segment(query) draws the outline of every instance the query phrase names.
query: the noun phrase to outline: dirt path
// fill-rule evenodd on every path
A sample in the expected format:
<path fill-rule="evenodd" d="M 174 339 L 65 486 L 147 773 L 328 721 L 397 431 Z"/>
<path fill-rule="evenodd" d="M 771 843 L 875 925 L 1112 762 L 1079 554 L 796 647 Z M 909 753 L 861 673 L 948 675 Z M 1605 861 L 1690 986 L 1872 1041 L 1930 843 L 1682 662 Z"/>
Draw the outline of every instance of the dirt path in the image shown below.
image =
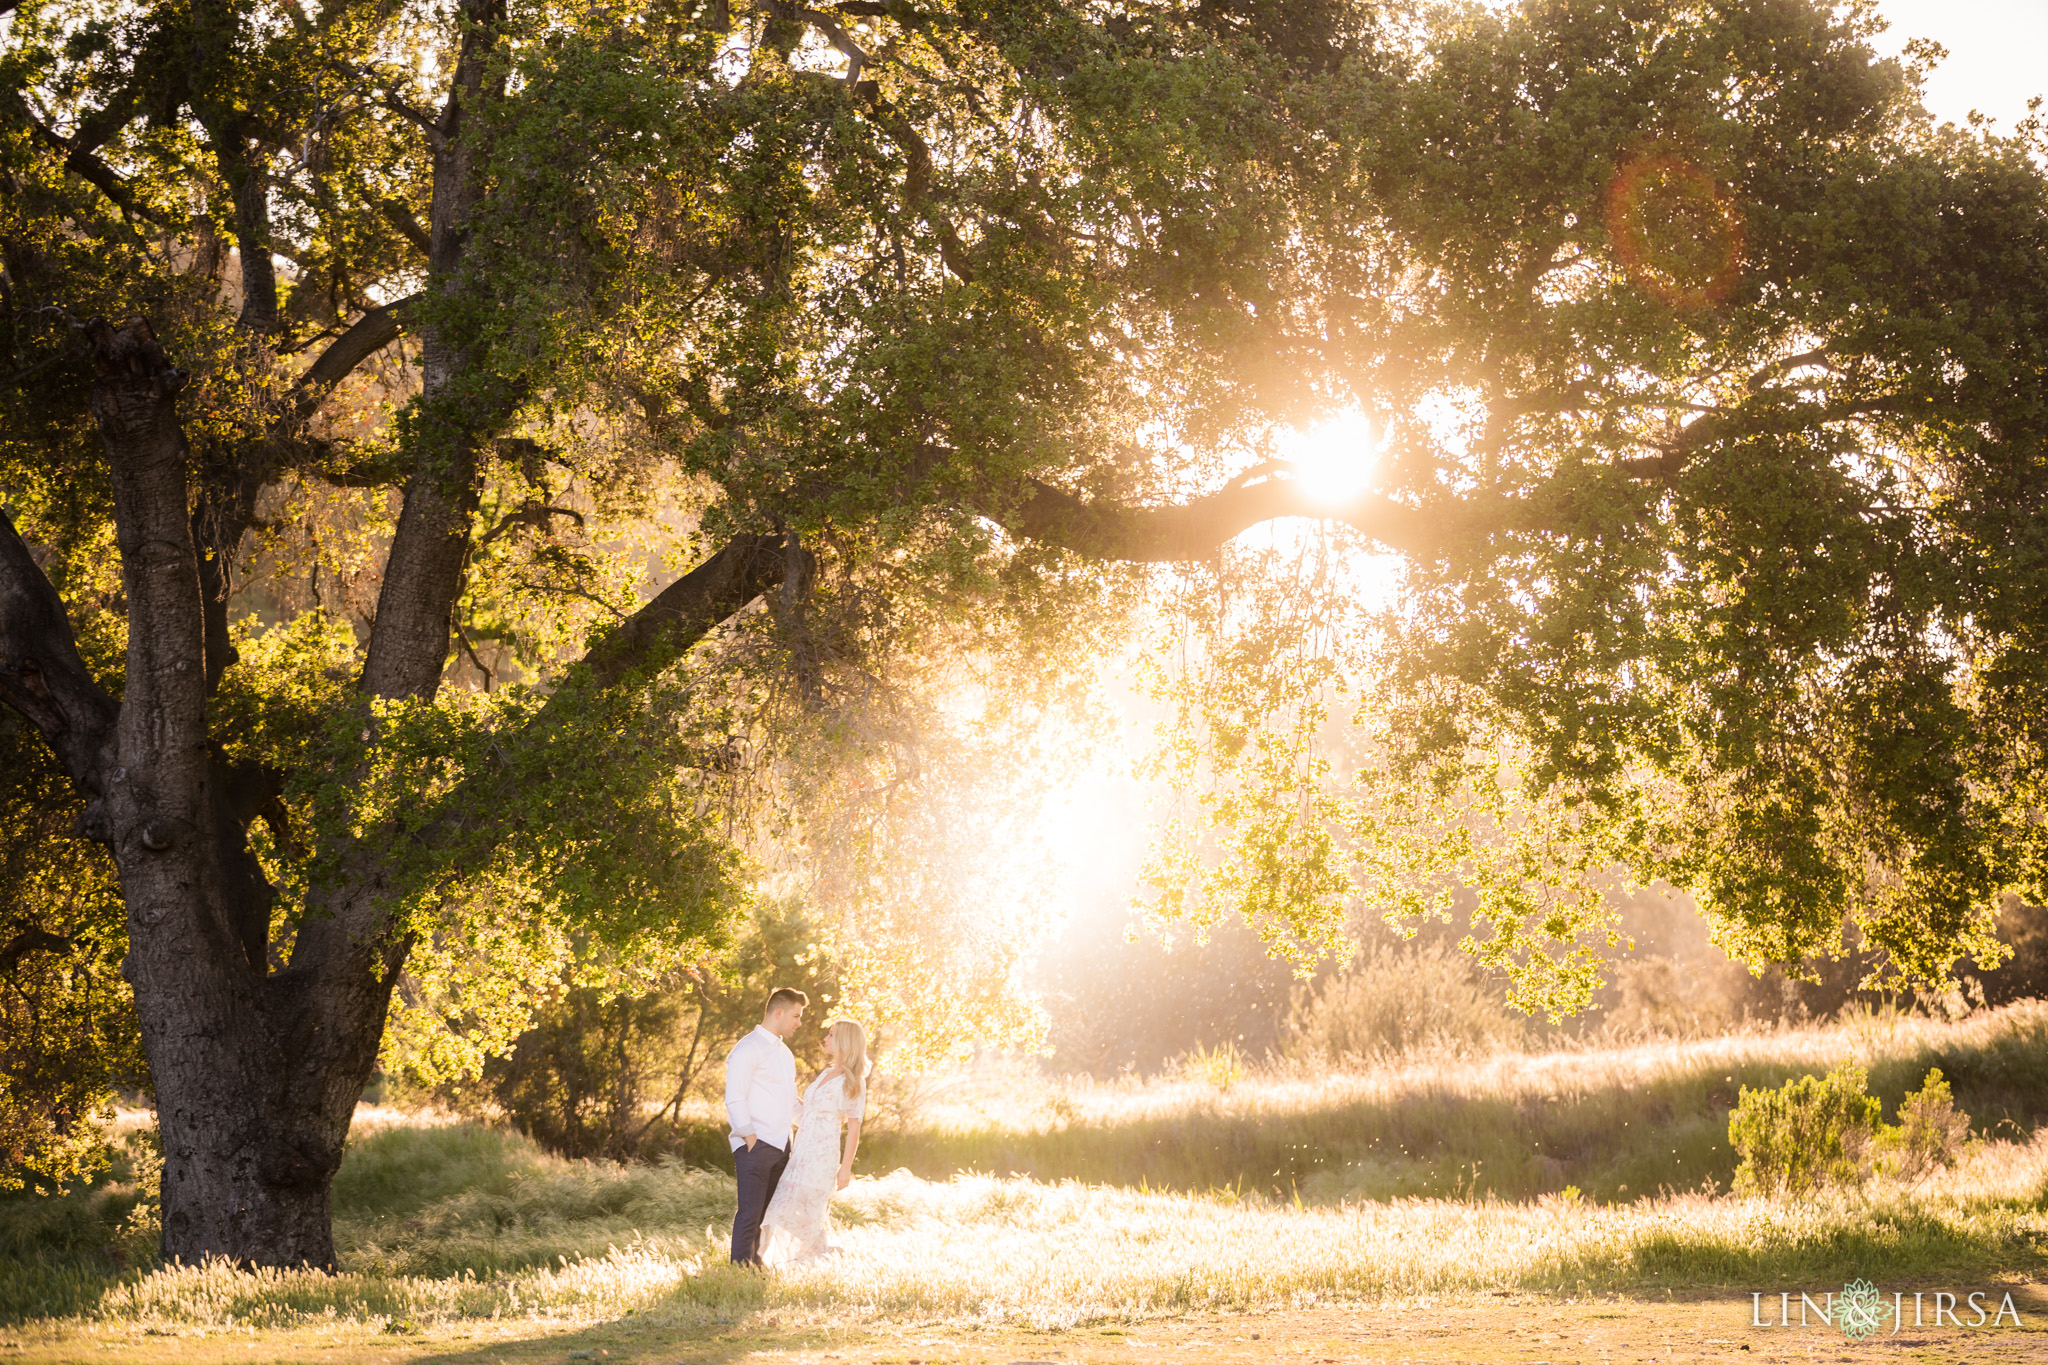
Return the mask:
<path fill-rule="evenodd" d="M 371 1365 L 509 1365 L 587 1361 L 594 1365 L 1046 1365 L 1147 1365 L 1151 1362 L 1227 1365 L 1253 1361 L 1297 1365 L 1481 1362 L 1485 1365 L 1578 1365 L 1582 1362 L 1954 1362 L 2027 1365 L 2048 1359 L 2048 1292 L 2034 1286 L 2013 1289 L 2020 1326 L 1913 1328 L 1897 1333 L 1857 1344 L 1829 1326 L 1756 1328 L 1748 1299 L 1596 1299 L 1566 1302 L 1540 1298 L 1434 1301 L 1159 1321 L 1126 1328 L 1078 1328 L 1055 1332 L 945 1328 L 784 1328 L 687 1332 L 624 1321 L 592 1328 L 551 1331 L 531 1323 L 473 1323 L 397 1337 L 342 1325 L 280 1333 L 227 1333 L 172 1337 L 106 1328 L 56 1337 L 23 1328 L 0 1333 L 0 1362 L 147 1362 L 151 1365 L 268 1365 L 272 1362 L 360 1362 Z"/>

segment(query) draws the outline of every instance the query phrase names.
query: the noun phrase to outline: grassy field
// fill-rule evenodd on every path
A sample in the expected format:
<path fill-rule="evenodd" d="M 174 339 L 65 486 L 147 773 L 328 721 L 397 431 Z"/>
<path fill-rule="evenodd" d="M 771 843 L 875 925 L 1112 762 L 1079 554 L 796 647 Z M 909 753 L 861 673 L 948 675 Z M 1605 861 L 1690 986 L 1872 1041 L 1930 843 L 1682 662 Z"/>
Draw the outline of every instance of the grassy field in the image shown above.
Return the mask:
<path fill-rule="evenodd" d="M 1738 1160 L 1727 1144 L 1727 1116 L 1743 1086 L 1772 1087 L 1850 1056 L 1865 1061 L 1887 1117 L 1933 1065 L 1942 1068 L 1981 1136 L 2023 1143 L 2048 1123 L 2048 1004 L 2030 1002 L 1953 1024 L 1912 1016 L 1880 1016 L 1822 1028 L 1530 1055 L 1511 1052 L 1459 1063 L 1426 1060 L 1360 1074 L 1277 1072 L 1223 1088 L 1195 1079 L 1093 1085 L 963 1084 L 916 1107 L 914 1120 L 874 1135 L 873 1160 L 936 1180 L 967 1171 L 1205 1193 L 1231 1188 L 1316 1204 L 1409 1197 L 1531 1199 L 1572 1185 L 1603 1204 L 1675 1191 L 1728 1188 Z"/>
<path fill-rule="evenodd" d="M 632 1168 L 551 1158 L 514 1134 L 464 1123 L 363 1122 L 335 1189 L 343 1273 L 247 1275 L 219 1267 L 153 1269 L 116 1260 L 141 1254 L 129 1217 L 136 1195 L 118 1179 L 64 1199 L 0 1200 L 0 1352 L 60 1360 L 207 1340 L 224 1358 L 460 1358 L 459 1341 L 636 1354 L 674 1340 L 775 1339 L 799 1356 L 832 1339 L 884 1359 L 915 1333 L 1021 1351 L 1048 1332 L 1071 1344 L 1152 1324 L 1277 1314 L 1287 1322 L 1429 1301 L 1484 1315 L 1507 1304 L 1582 1305 L 1590 1301 L 1747 1303 L 1750 1290 L 1823 1289 L 1860 1275 L 1890 1284 L 2009 1284 L 2026 1299 L 2048 1259 L 2048 1007 L 2027 1004 L 1952 1024 L 1908 1019 L 1618 1050 L 1503 1057 L 1350 1076 L 1263 1076 L 1222 1088 L 1198 1081 L 1061 1088 L 1000 1074 L 954 1086 L 873 1137 L 862 1175 L 834 1206 L 844 1254 L 818 1267 L 763 1278 L 722 1264 L 730 1177 L 677 1164 Z M 1912 1187 L 1886 1182 L 1794 1202 L 1730 1198 L 1725 1116 L 1741 1084 L 1771 1084 L 1850 1055 L 1864 1059 L 1888 1108 L 1934 1064 L 1951 1078 L 1981 1137 L 1958 1167 Z"/>

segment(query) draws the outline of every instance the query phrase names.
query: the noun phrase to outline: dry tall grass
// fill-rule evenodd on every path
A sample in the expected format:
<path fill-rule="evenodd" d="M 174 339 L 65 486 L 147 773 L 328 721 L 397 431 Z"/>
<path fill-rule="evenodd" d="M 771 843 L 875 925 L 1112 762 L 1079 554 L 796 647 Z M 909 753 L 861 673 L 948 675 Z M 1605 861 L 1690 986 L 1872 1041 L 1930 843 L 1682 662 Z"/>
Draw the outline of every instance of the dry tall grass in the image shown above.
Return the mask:
<path fill-rule="evenodd" d="M 835 1204 L 842 1254 L 817 1266 L 760 1277 L 722 1263 L 730 1178 L 679 1166 L 631 1168 L 550 1158 L 514 1135 L 462 1124 L 372 1126 L 352 1150 L 336 1192 L 345 1274 L 245 1274 L 220 1266 L 125 1273 L 40 1256 L 18 1238 L 0 1265 L 0 1312 L 52 1340 L 102 1324 L 159 1332 L 284 1327 L 314 1333 L 513 1317 L 570 1324 L 633 1318 L 680 1326 L 753 1318 L 1057 1326 L 1206 1310 L 1239 1310 L 1502 1289 L 1565 1292 L 1690 1287 L 1759 1288 L 1869 1276 L 1885 1282 L 2035 1273 L 2048 1257 L 2048 1134 L 2020 1133 L 2048 1097 L 2038 1080 L 2048 1008 L 2026 1006 L 1955 1024 L 1899 1020 L 1670 1046 L 1512 1057 L 1346 1075 L 1265 1075 L 1220 1088 L 1185 1080 L 1148 1086 L 1034 1087 L 1014 1077 L 956 1089 L 894 1143 L 907 1149 L 918 1132 L 942 1154 L 1005 1150 L 1108 1168 L 1116 1156 L 1144 1158 L 1114 1177 L 1091 1181 L 956 1172 L 929 1179 L 904 1168 L 859 1179 Z M 1463 1195 L 1375 1195 L 1397 1158 L 1373 1156 L 1373 1141 L 1454 1121 L 1400 1160 L 1425 1173 L 1429 1154 L 1617 1126 L 1622 1146 L 1664 1145 L 1691 1123 L 1703 1089 L 1819 1068 L 1856 1054 L 1895 1102 L 1932 1056 L 1967 1094 L 2019 1104 L 1956 1167 L 1914 1185 L 1886 1181 L 1795 1203 L 1717 1196 L 1715 1179 L 1605 1197 L 1577 1188 L 1506 1199 L 1466 1174 Z M 1261 1133 L 1238 1150 L 1327 1142 L 1340 1155 L 1291 1188 L 1237 1178 L 1198 1184 L 1228 1153 L 1165 1183 L 1145 1174 L 1206 1135 Z M 1174 1149 L 1145 1145 L 1178 1132 Z"/>
<path fill-rule="evenodd" d="M 1228 1187 L 1317 1202 L 1427 1196 L 1532 1199 L 1573 1184 L 1601 1202 L 1730 1185 L 1738 1159 L 1727 1144 L 1727 1117 L 1743 1086 L 1770 1087 L 1852 1057 L 1864 1065 L 1889 1117 L 1931 1066 L 1941 1066 L 1981 1134 L 2021 1140 L 2048 1120 L 2048 1003 L 2026 1002 L 1953 1023 L 1914 1015 L 1864 1016 L 1828 1027 L 1744 1032 L 1706 1039 L 1462 1058 L 1439 1055 L 1344 1071 L 1282 1066 L 1221 1087 L 1185 1076 L 1151 1081 L 1043 1083 L 999 1068 L 928 1095 L 910 1120 L 871 1135 L 874 1157 L 933 1179 L 970 1171 L 1197 1192 Z"/>
<path fill-rule="evenodd" d="M 903 1173 L 858 1181 L 839 1203 L 841 1254 L 815 1266 L 761 1277 L 722 1263 L 722 1227 L 630 1234 L 603 1250 L 521 1270 L 452 1273 L 245 1274 L 224 1266 L 170 1269 L 112 1287 L 82 1316 L 150 1330 L 316 1327 L 323 1322 L 408 1326 L 505 1315 L 579 1324 L 644 1314 L 678 1327 L 730 1321 L 767 1309 L 799 1318 L 1054 1327 L 1201 1311 L 1258 1309 L 1501 1289 L 1556 1291 L 1820 1283 L 1854 1274 L 1886 1279 L 2015 1271 L 2048 1229 L 2038 1196 L 2048 1172 L 2048 1141 L 1980 1148 L 1964 1166 L 1916 1192 L 1890 1187 L 1789 1205 L 1688 1194 L 1610 1207 L 1558 1196 L 1528 1203 L 1407 1200 L 1316 1208 L 974 1177 L 931 1183 Z M 645 1179 L 672 1185 L 676 1204 L 723 1191 L 707 1173 L 671 1170 Z"/>

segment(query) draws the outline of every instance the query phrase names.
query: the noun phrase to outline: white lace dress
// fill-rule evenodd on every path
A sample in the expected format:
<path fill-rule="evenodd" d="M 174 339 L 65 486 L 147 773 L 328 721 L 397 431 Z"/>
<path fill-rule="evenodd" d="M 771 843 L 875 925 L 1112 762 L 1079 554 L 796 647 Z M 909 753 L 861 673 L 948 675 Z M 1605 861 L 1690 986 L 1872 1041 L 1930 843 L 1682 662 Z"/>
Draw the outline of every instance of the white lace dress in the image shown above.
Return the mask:
<path fill-rule="evenodd" d="M 829 1254 L 829 1201 L 836 1187 L 841 1154 L 842 1129 L 846 1120 L 862 1118 L 865 1101 L 847 1101 L 844 1073 L 813 1082 L 804 1098 L 800 1122 L 788 1158 L 762 1222 L 759 1250 L 766 1265 L 784 1265 Z"/>

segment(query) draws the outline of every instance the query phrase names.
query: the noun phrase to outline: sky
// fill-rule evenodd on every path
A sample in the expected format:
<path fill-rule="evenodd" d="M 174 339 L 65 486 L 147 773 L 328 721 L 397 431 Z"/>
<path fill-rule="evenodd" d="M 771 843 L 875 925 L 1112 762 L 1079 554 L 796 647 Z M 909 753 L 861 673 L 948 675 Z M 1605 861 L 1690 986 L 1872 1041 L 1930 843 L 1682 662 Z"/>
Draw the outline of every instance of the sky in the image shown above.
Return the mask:
<path fill-rule="evenodd" d="M 1906 40 L 1917 37 L 1932 38 L 1951 54 L 1926 81 L 1924 101 L 1930 112 L 1941 121 L 1963 122 L 1973 108 L 1995 119 L 1998 129 L 2007 133 L 2024 114 L 2029 97 L 2048 93 L 2048 0 L 1881 0 L 1880 9 L 1892 27 L 1879 40 L 1879 47 L 1889 54 L 1898 52 Z"/>

